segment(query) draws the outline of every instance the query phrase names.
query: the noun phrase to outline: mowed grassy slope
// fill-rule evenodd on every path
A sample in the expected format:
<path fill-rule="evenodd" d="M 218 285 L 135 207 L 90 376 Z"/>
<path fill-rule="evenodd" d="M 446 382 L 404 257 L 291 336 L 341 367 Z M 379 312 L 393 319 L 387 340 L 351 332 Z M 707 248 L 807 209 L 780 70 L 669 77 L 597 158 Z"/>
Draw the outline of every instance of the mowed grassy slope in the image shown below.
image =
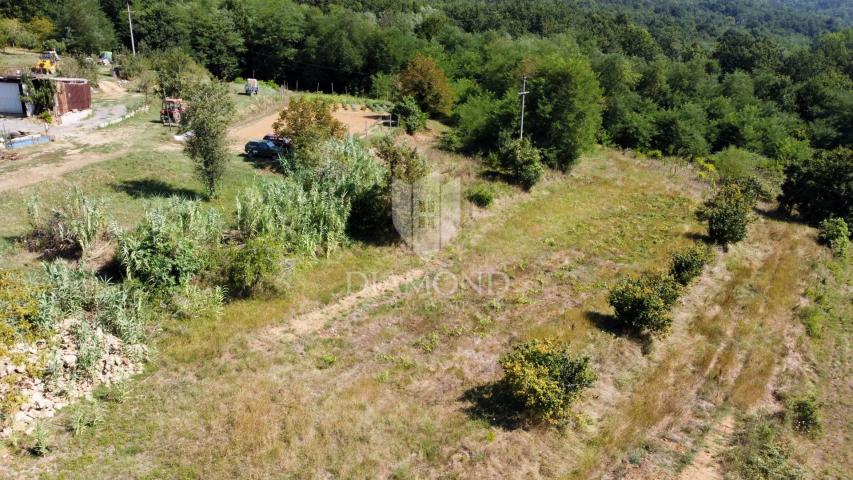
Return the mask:
<path fill-rule="evenodd" d="M 115 126 L 98 131 L 97 135 L 110 139 L 107 143 L 63 150 L 51 149 L 41 153 L 37 148 L 26 153 L 33 158 L 27 162 L 42 165 L 49 169 L 51 163 L 65 161 L 69 155 L 84 156 L 100 155 L 106 157 L 103 161 L 86 166 L 81 169 L 23 188 L 0 193 L 0 258 L 5 258 L 12 265 L 21 264 L 21 259 L 14 258 L 18 251 L 16 241 L 29 232 L 27 202 L 34 195 L 39 197 L 46 208 L 62 205 L 65 197 L 72 188 L 76 187 L 89 197 L 103 199 L 110 217 L 124 227 L 134 226 L 152 203 L 174 195 L 189 198 L 203 198 L 203 189 L 195 174 L 193 163 L 183 152 L 180 144 L 171 141 L 176 129 L 169 129 L 159 124 L 159 110 L 153 105 L 151 111 Z M 233 212 L 235 195 L 260 176 L 275 174 L 258 168 L 244 157 L 234 154 L 226 169 L 218 197 L 207 203 L 229 214 Z M 6 165 L 7 169 L 16 165 Z"/>
<path fill-rule="evenodd" d="M 447 478 L 593 478 L 624 467 L 623 459 L 653 464 L 656 469 L 645 478 L 677 478 L 685 456 L 723 412 L 753 410 L 774 403 L 770 391 L 789 371 L 783 356 L 802 346 L 802 328 L 791 315 L 821 253 L 809 228 L 760 216 L 746 241 L 718 255 L 701 280 L 690 289 L 674 313 L 676 320 L 671 336 L 650 346 L 614 331 L 606 301 L 607 288 L 620 274 L 665 266 L 668 253 L 692 242 L 704 231 L 692 214 L 706 190 L 689 172 L 627 158 L 613 151 L 601 150 L 584 158 L 569 176 L 556 176 L 528 196 L 503 200 L 434 259 L 424 263 L 394 247 L 357 247 L 298 269 L 281 298 L 232 303 L 220 321 L 178 323 L 160 344 L 158 360 L 115 401 L 97 401 L 104 422 L 76 437 L 59 431 L 70 410 L 55 425 L 54 449 L 44 458 L 16 457 L 8 467 L 17 472 L 48 471 L 47 478 Z M 501 376 L 496 359 L 516 341 L 541 336 L 559 336 L 593 359 L 601 378 L 576 407 L 576 419 L 563 429 L 519 425 L 488 401 L 488 387 Z M 428 281 L 411 284 L 399 292 L 368 299 L 348 315 L 328 319 L 316 333 L 289 336 L 269 326 L 286 324 L 294 314 L 333 300 L 346 292 L 348 272 L 375 272 L 379 278 L 415 267 L 426 269 Z M 490 291 L 454 287 L 451 274 L 470 279 L 483 272 L 501 272 L 511 281 Z"/>

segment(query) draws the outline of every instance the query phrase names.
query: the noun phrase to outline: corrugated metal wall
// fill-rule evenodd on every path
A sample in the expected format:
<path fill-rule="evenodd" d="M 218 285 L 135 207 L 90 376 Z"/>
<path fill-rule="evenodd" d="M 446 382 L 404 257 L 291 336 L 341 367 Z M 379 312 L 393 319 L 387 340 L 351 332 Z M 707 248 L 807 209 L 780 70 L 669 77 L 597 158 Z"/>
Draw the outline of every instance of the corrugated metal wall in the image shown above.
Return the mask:
<path fill-rule="evenodd" d="M 68 112 L 75 110 L 85 110 L 91 108 L 91 90 L 87 81 L 83 80 L 75 81 L 56 81 L 57 92 L 56 97 L 55 113 L 60 116 Z"/>

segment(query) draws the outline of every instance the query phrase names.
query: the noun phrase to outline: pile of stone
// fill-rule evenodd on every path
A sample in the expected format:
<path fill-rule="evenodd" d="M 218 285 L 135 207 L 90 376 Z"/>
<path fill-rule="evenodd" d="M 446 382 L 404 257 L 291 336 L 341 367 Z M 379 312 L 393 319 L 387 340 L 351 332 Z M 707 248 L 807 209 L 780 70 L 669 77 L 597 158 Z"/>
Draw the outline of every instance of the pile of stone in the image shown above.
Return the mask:
<path fill-rule="evenodd" d="M 80 397 L 90 397 L 95 387 L 119 382 L 141 371 L 148 355 L 145 345 L 128 345 L 116 337 L 98 328 L 93 332 L 103 354 L 91 369 L 84 371 L 78 365 L 78 345 L 76 333 L 81 321 L 75 319 L 67 319 L 59 327 L 55 336 L 49 341 L 40 340 L 31 344 L 16 344 L 6 356 L 0 357 L 0 396 L 7 405 L 15 407 L 4 419 L 0 419 L 0 438 L 6 438 L 16 431 L 30 433 L 38 420 L 53 417 L 57 411 Z"/>

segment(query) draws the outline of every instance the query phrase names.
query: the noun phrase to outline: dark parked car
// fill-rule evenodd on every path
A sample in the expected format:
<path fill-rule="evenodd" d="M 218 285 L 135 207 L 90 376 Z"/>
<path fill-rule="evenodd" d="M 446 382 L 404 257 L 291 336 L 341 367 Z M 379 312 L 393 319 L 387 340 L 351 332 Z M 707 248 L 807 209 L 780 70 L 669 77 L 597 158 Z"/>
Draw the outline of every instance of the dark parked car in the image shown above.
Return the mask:
<path fill-rule="evenodd" d="M 280 154 L 284 151 L 285 147 L 279 146 L 274 141 L 263 139 L 265 140 L 253 141 L 248 142 L 245 146 L 245 151 L 247 155 L 254 157 L 258 157 L 273 158 Z"/>

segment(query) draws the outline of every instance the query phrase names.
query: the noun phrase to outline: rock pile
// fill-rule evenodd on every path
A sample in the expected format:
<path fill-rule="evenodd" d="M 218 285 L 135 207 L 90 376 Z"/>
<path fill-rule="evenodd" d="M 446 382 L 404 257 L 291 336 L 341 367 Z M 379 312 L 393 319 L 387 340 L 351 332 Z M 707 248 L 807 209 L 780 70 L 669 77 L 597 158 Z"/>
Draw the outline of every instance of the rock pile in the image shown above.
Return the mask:
<path fill-rule="evenodd" d="M 0 397 L 6 418 L 0 417 L 0 438 L 6 438 L 15 431 L 31 432 L 37 420 L 54 416 L 57 411 L 79 397 L 89 397 L 96 386 L 119 382 L 140 371 L 149 354 L 145 345 L 128 345 L 116 337 L 98 328 L 94 329 L 93 336 L 94 340 L 86 352 L 81 352 L 77 336 L 80 320 L 68 319 L 58 327 L 56 335 L 48 342 L 41 340 L 31 344 L 21 343 L 14 346 L 6 356 L 0 358 Z M 97 360 L 86 369 L 80 362 L 81 354 Z M 92 357 L 92 351 L 99 353 Z"/>

